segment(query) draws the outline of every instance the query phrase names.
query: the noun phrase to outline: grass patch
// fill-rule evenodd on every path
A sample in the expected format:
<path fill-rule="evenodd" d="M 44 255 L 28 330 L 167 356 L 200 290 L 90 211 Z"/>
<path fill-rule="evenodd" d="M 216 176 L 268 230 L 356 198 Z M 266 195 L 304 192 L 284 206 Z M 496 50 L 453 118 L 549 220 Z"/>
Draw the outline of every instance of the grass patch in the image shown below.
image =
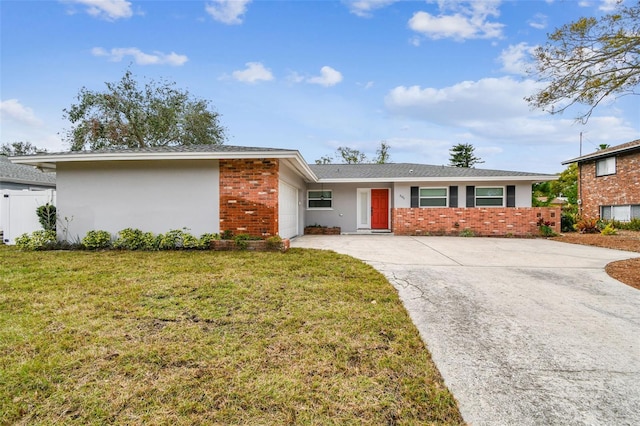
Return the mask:
<path fill-rule="evenodd" d="M 371 267 L 349 257 L 326 251 L 293 249 L 286 253 L 207 252 L 21 252 L 11 247 L 0 247 L 0 424 L 244 424 L 462 424 L 460 414 L 392 286 Z"/>

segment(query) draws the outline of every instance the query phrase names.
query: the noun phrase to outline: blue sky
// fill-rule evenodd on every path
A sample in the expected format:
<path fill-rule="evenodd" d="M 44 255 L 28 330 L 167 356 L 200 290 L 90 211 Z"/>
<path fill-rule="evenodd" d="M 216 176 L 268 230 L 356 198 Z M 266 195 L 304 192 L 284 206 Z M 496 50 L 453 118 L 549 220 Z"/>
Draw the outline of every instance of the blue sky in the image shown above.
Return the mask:
<path fill-rule="evenodd" d="M 615 145 L 640 138 L 640 103 L 635 95 L 611 100 L 599 107 L 586 125 L 574 122 L 582 107 L 575 107 L 559 117 L 530 109 L 523 99 L 541 86 L 526 75 L 525 70 L 530 64 L 529 50 L 544 42 L 549 31 L 581 16 L 600 16 L 611 9 L 613 0 L 451 1 L 404 1 L 382 0 L 336 1 L 275 1 L 251 0 L 166 1 L 104 0 L 18 1 L 1 0 L 0 143 L 26 141 L 55 152 L 69 149 L 62 136 L 70 126 L 62 111 L 73 103 L 81 87 L 103 91 L 105 82 L 118 82 L 129 66 L 139 81 L 167 79 L 197 97 L 211 101 L 228 131 L 228 144 L 298 149 L 308 162 L 333 154 L 338 146 L 349 146 L 373 156 L 381 140 L 390 144 L 391 161 L 448 164 L 450 147 L 458 143 L 471 143 L 485 163 L 477 167 L 547 173 L 562 172 L 561 161 L 578 156 L 581 131 L 584 153 L 593 152 L 600 143 Z"/>

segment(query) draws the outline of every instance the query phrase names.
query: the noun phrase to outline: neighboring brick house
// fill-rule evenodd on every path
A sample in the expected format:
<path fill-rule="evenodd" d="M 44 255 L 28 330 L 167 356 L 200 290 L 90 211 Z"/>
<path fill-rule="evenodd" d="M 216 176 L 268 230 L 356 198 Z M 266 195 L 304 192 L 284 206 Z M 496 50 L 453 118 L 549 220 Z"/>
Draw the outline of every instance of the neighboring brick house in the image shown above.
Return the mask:
<path fill-rule="evenodd" d="M 194 234 L 228 231 L 266 237 L 276 234 L 287 238 L 302 234 L 306 225 L 339 226 L 344 233 L 371 232 L 392 232 L 403 235 L 456 234 L 468 229 L 477 235 L 529 235 L 538 233 L 537 224 L 540 220 L 551 222 L 553 229 L 559 231 L 560 208 L 531 208 L 531 185 L 535 182 L 554 180 L 556 175 L 411 164 L 309 165 L 296 150 L 218 145 L 52 153 L 12 158 L 15 162 L 57 171 L 57 209 L 60 217 L 71 218 L 62 231 L 69 238 L 82 238 L 87 231 L 99 229 L 114 233 L 129 227 L 157 233 L 186 228 Z"/>
<path fill-rule="evenodd" d="M 628 221 L 634 218 L 640 218 L 640 140 L 634 141 L 604 149 L 563 162 L 563 164 L 578 163 L 578 194 L 580 205 L 580 213 L 586 217 L 609 220 Z"/>

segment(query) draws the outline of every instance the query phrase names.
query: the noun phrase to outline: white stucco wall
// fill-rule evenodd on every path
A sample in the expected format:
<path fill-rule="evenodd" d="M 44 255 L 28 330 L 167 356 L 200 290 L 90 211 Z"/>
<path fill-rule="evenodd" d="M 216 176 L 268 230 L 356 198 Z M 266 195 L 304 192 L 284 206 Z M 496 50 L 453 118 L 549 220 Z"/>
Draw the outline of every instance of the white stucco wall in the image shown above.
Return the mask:
<path fill-rule="evenodd" d="M 173 229 L 189 228 L 189 232 L 197 236 L 207 232 L 219 232 L 219 168 L 217 160 L 176 160 L 172 161 L 105 161 L 73 163 L 57 163 L 57 209 L 59 221 L 58 232 L 60 238 L 64 238 L 65 217 L 69 218 L 68 227 L 68 240 L 83 238 L 89 230 L 105 230 L 114 234 L 127 227 L 158 233 L 164 233 Z"/>

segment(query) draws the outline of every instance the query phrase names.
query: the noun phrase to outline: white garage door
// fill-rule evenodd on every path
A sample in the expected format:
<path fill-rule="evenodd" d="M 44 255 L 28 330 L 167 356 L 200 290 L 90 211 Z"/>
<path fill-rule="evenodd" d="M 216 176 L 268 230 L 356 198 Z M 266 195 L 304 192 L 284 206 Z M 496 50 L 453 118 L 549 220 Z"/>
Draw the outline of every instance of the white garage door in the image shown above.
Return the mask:
<path fill-rule="evenodd" d="M 282 181 L 279 181 L 279 235 L 283 238 L 289 238 L 298 235 L 298 189 Z"/>

